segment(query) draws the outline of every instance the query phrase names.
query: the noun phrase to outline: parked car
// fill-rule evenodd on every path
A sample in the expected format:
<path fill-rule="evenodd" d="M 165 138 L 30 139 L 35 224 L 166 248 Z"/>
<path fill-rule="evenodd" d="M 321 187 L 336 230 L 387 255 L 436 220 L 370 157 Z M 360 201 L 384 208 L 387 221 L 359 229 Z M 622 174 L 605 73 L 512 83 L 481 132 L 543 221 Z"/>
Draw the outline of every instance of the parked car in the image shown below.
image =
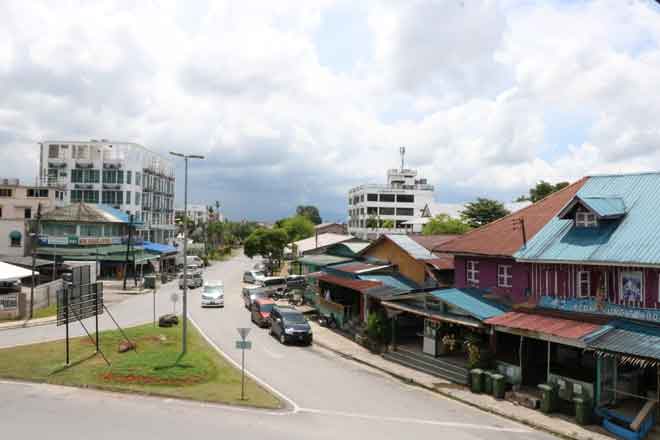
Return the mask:
<path fill-rule="evenodd" d="M 249 310 L 251 310 L 252 305 L 256 299 L 261 298 L 269 298 L 267 290 L 261 287 L 253 286 L 255 287 L 247 287 L 243 288 L 242 293 L 243 298 L 245 307 Z"/>
<path fill-rule="evenodd" d="M 281 306 L 275 306 L 270 314 L 270 328 L 269 332 L 271 336 L 276 336 L 282 344 L 293 342 L 301 342 L 307 345 L 311 345 L 313 337 L 311 327 L 307 321 L 303 314 L 292 308 Z"/>
<path fill-rule="evenodd" d="M 186 259 L 188 265 L 195 265 L 199 267 L 203 267 L 204 263 L 202 259 L 198 256 L 194 256 L 188 255 Z M 182 268 L 183 266 L 183 254 L 181 253 L 182 254 L 178 254 L 175 260 L 178 268 Z"/>
<path fill-rule="evenodd" d="M 255 300 L 252 305 L 251 310 L 251 320 L 256 324 L 261 327 L 266 327 L 270 325 L 270 315 L 275 304 L 273 300 L 264 297 L 260 297 Z"/>
<path fill-rule="evenodd" d="M 253 267 L 254 270 L 263 271 L 261 272 L 265 271 L 266 267 L 264 263 L 262 262 L 257 262 L 259 263 L 255 263 L 255 264 Z"/>
<path fill-rule="evenodd" d="M 286 277 L 286 283 L 289 288 L 301 288 L 305 286 L 306 284 L 306 280 L 304 276 L 300 275 L 290 275 Z"/>
<path fill-rule="evenodd" d="M 201 307 L 207 307 L 211 306 L 220 307 L 224 307 L 224 286 L 222 281 L 210 281 L 204 284 L 201 296 Z"/>
<path fill-rule="evenodd" d="M 203 279 L 201 271 L 197 272 L 188 272 L 186 277 L 187 279 L 187 287 L 192 289 L 193 288 L 201 287 L 203 284 Z M 184 277 L 183 273 L 179 275 L 179 288 L 183 290 L 184 284 Z"/>
<path fill-rule="evenodd" d="M 287 283 L 286 278 L 282 277 L 264 277 L 264 278 L 257 280 L 257 284 L 262 287 L 266 288 L 273 292 L 280 292 L 287 288 Z"/>
<path fill-rule="evenodd" d="M 263 271 L 257 270 L 252 270 L 244 272 L 243 279 L 244 282 L 254 284 L 265 277 L 265 275 Z"/>

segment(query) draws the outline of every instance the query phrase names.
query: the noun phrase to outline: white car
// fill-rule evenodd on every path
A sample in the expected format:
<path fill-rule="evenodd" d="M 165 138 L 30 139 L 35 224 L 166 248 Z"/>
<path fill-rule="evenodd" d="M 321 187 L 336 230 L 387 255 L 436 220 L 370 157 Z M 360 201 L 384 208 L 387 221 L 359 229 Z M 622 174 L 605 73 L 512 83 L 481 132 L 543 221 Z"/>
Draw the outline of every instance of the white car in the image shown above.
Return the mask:
<path fill-rule="evenodd" d="M 265 275 L 263 271 L 257 270 L 251 270 L 244 272 L 243 279 L 244 282 L 254 284 L 261 280 L 265 278 Z"/>
<path fill-rule="evenodd" d="M 202 271 L 196 272 L 188 272 L 186 276 L 187 282 L 187 288 L 192 289 L 198 287 L 202 287 L 203 283 Z M 179 276 L 179 289 L 183 289 L 184 285 L 184 276 L 182 272 Z"/>
<path fill-rule="evenodd" d="M 222 281 L 210 281 L 204 284 L 201 295 L 201 307 L 224 307 L 224 287 Z"/>

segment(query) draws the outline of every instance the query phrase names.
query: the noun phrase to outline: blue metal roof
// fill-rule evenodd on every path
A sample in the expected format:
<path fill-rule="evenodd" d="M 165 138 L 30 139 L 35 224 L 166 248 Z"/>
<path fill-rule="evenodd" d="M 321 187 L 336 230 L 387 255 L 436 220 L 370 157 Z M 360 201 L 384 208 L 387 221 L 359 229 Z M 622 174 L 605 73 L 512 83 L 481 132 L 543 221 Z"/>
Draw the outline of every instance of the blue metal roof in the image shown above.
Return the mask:
<path fill-rule="evenodd" d="M 625 205 L 622 198 L 618 197 L 586 197 L 579 199 L 591 210 L 600 217 L 617 217 L 625 214 Z"/>
<path fill-rule="evenodd" d="M 179 250 L 176 247 L 152 242 L 148 241 L 143 241 L 144 250 L 149 252 L 161 254 L 166 254 L 175 253 Z"/>
<path fill-rule="evenodd" d="M 583 200 L 610 199 L 605 202 L 595 202 L 603 212 L 612 212 L 620 207 L 612 199 L 620 199 L 627 211 L 623 218 L 599 221 L 599 228 L 574 228 L 572 220 L 565 220 L 555 217 L 542 228 L 525 247 L 518 250 L 514 257 L 521 260 L 588 262 L 602 262 L 628 264 L 660 264 L 660 224 L 657 220 L 657 216 L 660 211 L 660 173 L 643 173 L 639 174 L 600 176 L 589 177 L 576 196 Z"/>
<path fill-rule="evenodd" d="M 415 259 L 421 260 L 438 258 L 428 250 L 412 239 L 408 235 L 392 234 L 386 234 L 386 237 L 392 241 L 396 244 L 411 256 Z"/>
<path fill-rule="evenodd" d="M 385 285 L 396 289 L 409 291 L 420 287 L 415 282 L 397 274 L 397 275 L 362 274 L 357 276 L 357 278 L 362 280 L 371 281 L 381 282 Z"/>
<path fill-rule="evenodd" d="M 606 327 L 610 329 L 601 335 L 588 341 L 588 348 L 616 353 L 660 360 L 660 327 L 640 324 L 621 320 L 612 322 Z"/>
<path fill-rule="evenodd" d="M 95 206 L 101 210 L 111 215 L 121 222 L 126 223 L 130 223 L 130 218 L 128 214 L 120 210 L 116 209 L 111 206 L 102 204 L 99 204 Z M 142 221 L 134 217 L 133 225 L 140 226 L 144 223 Z"/>
<path fill-rule="evenodd" d="M 503 305 L 495 303 L 484 298 L 483 294 L 488 292 L 474 288 L 465 288 L 461 289 L 455 288 L 443 289 L 430 292 L 434 297 L 455 307 L 460 309 L 474 317 L 482 321 L 491 318 L 502 315 L 508 311 L 507 307 Z"/>

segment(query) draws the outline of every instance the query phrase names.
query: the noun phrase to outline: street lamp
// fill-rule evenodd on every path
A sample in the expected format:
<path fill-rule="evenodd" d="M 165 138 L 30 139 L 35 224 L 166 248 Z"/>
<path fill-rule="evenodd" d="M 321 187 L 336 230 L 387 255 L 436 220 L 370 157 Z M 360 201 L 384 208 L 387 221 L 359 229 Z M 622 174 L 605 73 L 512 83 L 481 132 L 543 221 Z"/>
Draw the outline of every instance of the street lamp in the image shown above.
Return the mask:
<path fill-rule="evenodd" d="M 182 351 L 179 357 L 180 360 L 187 352 L 187 281 L 188 283 L 187 274 L 187 224 L 186 226 L 187 208 L 188 182 L 188 163 L 189 159 L 204 159 L 204 157 L 200 155 L 190 155 L 174 152 L 170 152 L 171 155 L 184 158 L 185 162 L 184 193 L 184 217 L 183 240 L 183 311 L 182 326 L 183 332 Z"/>

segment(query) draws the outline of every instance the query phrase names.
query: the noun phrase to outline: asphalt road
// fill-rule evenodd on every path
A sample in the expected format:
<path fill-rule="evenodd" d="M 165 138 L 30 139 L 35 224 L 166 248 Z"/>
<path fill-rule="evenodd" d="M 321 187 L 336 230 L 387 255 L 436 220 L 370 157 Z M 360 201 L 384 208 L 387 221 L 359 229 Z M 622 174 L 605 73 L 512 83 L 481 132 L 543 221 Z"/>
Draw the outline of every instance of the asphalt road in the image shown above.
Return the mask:
<path fill-rule="evenodd" d="M 143 436 L 168 439 L 191 435 L 195 438 L 296 438 L 399 439 L 414 436 L 448 436 L 453 439 L 549 439 L 554 437 L 417 388 L 406 385 L 378 372 L 346 360 L 318 347 L 284 346 L 251 323 L 241 297 L 241 274 L 254 263 L 242 256 L 215 265 L 206 271 L 205 280 L 219 279 L 225 283 L 225 309 L 200 309 L 199 289 L 190 293 L 190 316 L 211 341 L 235 361 L 240 361 L 240 352 L 234 348 L 238 338 L 237 327 L 253 327 L 248 339 L 253 340 L 253 349 L 247 353 L 247 369 L 287 399 L 289 408 L 285 411 L 268 412 L 186 402 L 170 399 L 139 397 L 50 386 L 8 383 L 0 384 L 0 410 L 3 433 L 25 436 L 28 425 L 35 435 L 47 435 L 51 438 L 89 438 L 91 431 L 95 438 L 137 438 Z M 122 323 L 128 325 L 149 319 L 151 315 L 151 298 L 147 294 L 114 306 L 113 310 Z M 9 339 L 5 331 L 0 333 L 0 345 L 54 337 L 55 327 L 12 331 Z M 158 312 L 171 311 L 169 293 L 177 287 L 172 283 L 158 294 Z"/>

